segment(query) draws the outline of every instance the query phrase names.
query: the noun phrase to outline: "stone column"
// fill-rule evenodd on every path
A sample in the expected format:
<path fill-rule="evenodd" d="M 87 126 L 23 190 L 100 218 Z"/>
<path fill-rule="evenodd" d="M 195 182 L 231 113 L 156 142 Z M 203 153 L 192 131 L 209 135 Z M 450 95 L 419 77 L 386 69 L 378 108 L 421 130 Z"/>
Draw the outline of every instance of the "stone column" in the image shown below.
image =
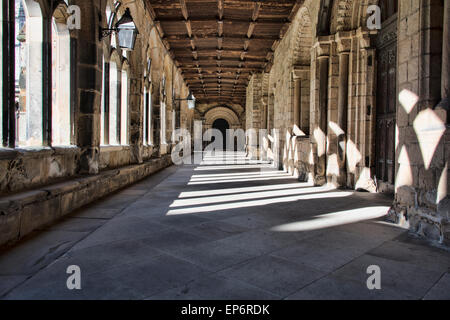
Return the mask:
<path fill-rule="evenodd" d="M 130 57 L 130 64 L 129 81 L 130 85 L 129 90 L 129 97 L 128 101 L 129 109 L 129 144 L 131 147 L 133 159 L 132 158 L 133 163 L 143 163 L 143 145 L 144 137 L 146 133 L 143 131 L 145 118 L 145 110 L 143 109 L 145 105 L 144 99 L 147 99 L 148 95 L 144 90 L 145 84 L 143 71 L 146 67 L 146 62 L 142 55 L 143 39 L 139 36 L 136 42 L 135 48 L 133 53 Z"/>
<path fill-rule="evenodd" d="M 77 0 L 73 4 L 78 5 L 83 13 L 81 29 L 76 31 L 78 59 L 77 64 L 77 85 L 78 103 L 77 110 L 79 110 L 76 120 L 77 136 L 77 144 L 81 151 L 79 166 L 79 173 L 97 174 L 99 170 L 100 121 L 100 113 L 102 69 L 102 62 L 101 42 L 99 42 L 98 27 L 98 12 L 104 12 L 100 2 L 92 2 Z"/>
<path fill-rule="evenodd" d="M 338 157 L 339 173 L 338 182 L 341 186 L 346 184 L 346 147 L 347 125 L 348 92 L 348 80 L 349 52 L 339 53 L 339 81 L 338 104 L 338 125 L 342 132 L 338 137 Z"/>
<path fill-rule="evenodd" d="M 318 86 L 316 94 L 318 94 L 318 103 L 316 111 L 316 120 L 314 134 L 314 138 L 317 150 L 317 161 L 315 171 L 315 183 L 318 185 L 322 185 L 326 183 L 326 161 L 328 122 L 327 116 L 328 102 L 328 85 L 329 63 L 330 45 L 327 43 L 319 42 L 316 48 L 317 59 L 316 74 L 316 81 L 318 81 Z"/>
<path fill-rule="evenodd" d="M 294 107 L 293 114 L 293 124 L 295 129 L 295 125 L 299 128 L 301 128 L 300 118 L 301 110 L 300 111 L 301 105 L 301 80 L 299 76 L 294 71 L 293 75 L 294 91 L 294 98 L 293 109 Z M 295 135 L 295 131 L 294 129 L 294 133 Z"/>
<path fill-rule="evenodd" d="M 309 100 L 306 104 L 303 98 L 305 95 L 308 96 L 309 86 L 305 86 L 305 82 L 309 81 L 310 66 L 295 66 L 293 73 L 293 77 L 295 86 L 294 97 L 294 125 L 297 125 L 301 132 L 297 132 L 294 130 L 294 135 L 302 136 L 305 135 L 309 135 L 309 115 L 310 111 L 309 104 Z"/>
<path fill-rule="evenodd" d="M 338 126 L 342 131 L 340 135 L 338 135 L 338 157 L 339 175 L 337 183 L 341 186 L 345 186 L 347 181 L 346 149 L 347 142 L 348 126 L 347 128 L 349 101 L 348 97 L 349 95 L 349 63 L 351 44 L 351 38 L 342 38 L 341 34 L 338 34 L 337 38 L 339 61 L 339 80 L 338 103 Z"/>

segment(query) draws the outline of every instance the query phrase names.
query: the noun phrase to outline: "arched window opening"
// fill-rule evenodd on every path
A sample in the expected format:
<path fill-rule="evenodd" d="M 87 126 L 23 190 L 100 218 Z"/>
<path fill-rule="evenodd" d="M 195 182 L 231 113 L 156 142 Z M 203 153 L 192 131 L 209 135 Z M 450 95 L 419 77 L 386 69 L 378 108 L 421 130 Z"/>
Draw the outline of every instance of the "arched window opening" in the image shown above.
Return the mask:
<path fill-rule="evenodd" d="M 148 58 L 145 73 L 145 79 L 147 87 L 144 93 L 144 134 L 145 140 L 143 144 L 152 145 L 153 141 L 152 124 L 152 95 L 151 86 L 152 82 L 151 75 L 151 64 L 152 60 Z"/>
<path fill-rule="evenodd" d="M 121 135 L 120 140 L 120 144 L 124 145 L 128 144 L 128 132 L 129 125 L 128 121 L 129 117 L 128 116 L 129 108 L 128 103 L 129 105 L 129 84 L 128 67 L 126 64 L 126 67 L 122 69 L 121 88 L 121 104 L 120 121 L 121 125 L 120 132 Z"/>
<path fill-rule="evenodd" d="M 146 85 L 144 86 L 143 97 L 143 145 L 147 145 L 149 140 L 148 133 L 147 123 L 148 121 L 148 103 L 149 105 L 148 96 L 148 89 Z"/>
<path fill-rule="evenodd" d="M 176 117 L 177 115 L 175 110 L 172 110 L 172 129 L 171 142 L 174 143 L 175 136 L 176 124 Z"/>
<path fill-rule="evenodd" d="M 161 102 L 161 142 L 162 144 L 166 144 L 166 106 L 165 102 Z"/>
<path fill-rule="evenodd" d="M 166 105 L 165 101 L 166 91 L 165 84 L 166 86 L 166 80 L 165 76 L 163 76 L 161 84 L 161 96 L 162 98 L 160 110 L 160 118 L 161 124 L 160 122 L 161 130 L 161 144 L 166 144 Z"/>
<path fill-rule="evenodd" d="M 143 116 L 144 114 L 143 121 L 143 128 L 144 142 L 143 140 L 144 145 L 152 145 L 152 126 L 151 122 L 152 116 L 151 117 L 152 112 L 151 103 L 152 105 L 151 96 L 151 92 L 150 83 L 148 88 L 146 85 L 144 88 L 144 103 Z"/>
<path fill-rule="evenodd" d="M 153 143 L 152 121 L 152 111 L 153 113 L 152 106 L 152 93 L 150 89 L 147 94 L 148 94 L 148 99 L 147 97 L 148 103 L 148 116 L 147 125 L 148 145 L 152 145 Z"/>
<path fill-rule="evenodd" d="M 120 144 L 118 132 L 118 123 L 119 117 L 117 116 L 120 109 L 118 107 L 119 72 L 116 61 L 111 61 L 110 64 L 109 90 L 109 145 L 116 145 Z"/>
<path fill-rule="evenodd" d="M 101 142 L 100 140 L 101 145 L 103 145 L 107 144 L 106 135 L 105 120 L 106 108 L 106 104 L 105 102 L 107 77 L 106 70 L 106 63 L 104 58 L 103 56 L 102 65 L 102 88 L 101 109 L 101 129 L 100 127 L 101 133 Z"/>
<path fill-rule="evenodd" d="M 60 5 L 55 11 L 52 18 L 52 145 L 71 145 L 71 132 L 70 87 L 71 80 L 70 71 L 70 35 L 67 26 L 66 5 Z"/>
<path fill-rule="evenodd" d="M 31 0 L 15 0 L 15 84 L 16 114 L 16 144 L 22 147 L 41 146 L 43 142 L 43 70 L 42 66 L 43 56 L 42 48 L 43 34 L 43 20 L 39 4 Z"/>

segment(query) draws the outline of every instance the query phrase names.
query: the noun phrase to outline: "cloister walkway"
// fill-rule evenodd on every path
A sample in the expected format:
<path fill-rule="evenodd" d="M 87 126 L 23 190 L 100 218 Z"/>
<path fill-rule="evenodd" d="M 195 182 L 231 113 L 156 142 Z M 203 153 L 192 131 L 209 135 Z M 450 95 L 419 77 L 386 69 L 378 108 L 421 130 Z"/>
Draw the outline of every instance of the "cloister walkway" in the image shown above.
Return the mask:
<path fill-rule="evenodd" d="M 229 153 L 224 156 L 206 157 L 201 165 L 173 166 L 145 180 L 77 212 L 53 226 L 39 232 L 0 254 L 0 298 L 5 299 L 400 299 L 450 298 L 450 254 L 442 249 L 432 247 L 408 235 L 407 231 L 382 221 L 393 199 L 380 195 L 310 186 L 285 173 L 273 170 L 266 164 L 254 162 L 233 163 L 244 158 L 242 154 Z M 373 264 L 381 268 L 381 290 L 368 290 L 367 285 L 367 268 Z M 69 290 L 66 284 L 68 277 L 67 268 L 72 265 L 79 266 L 81 271 L 81 290 Z"/>

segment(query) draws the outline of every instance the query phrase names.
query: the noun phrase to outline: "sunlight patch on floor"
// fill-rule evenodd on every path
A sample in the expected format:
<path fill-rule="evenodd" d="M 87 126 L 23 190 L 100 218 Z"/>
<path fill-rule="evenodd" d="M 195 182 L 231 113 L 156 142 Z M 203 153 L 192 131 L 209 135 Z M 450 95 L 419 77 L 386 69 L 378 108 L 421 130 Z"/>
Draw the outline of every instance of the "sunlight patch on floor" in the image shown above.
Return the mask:
<path fill-rule="evenodd" d="M 293 232 L 317 230 L 327 228 L 348 224 L 379 218 L 385 216 L 391 207 L 385 206 L 377 206 L 375 207 L 368 207 L 329 213 L 316 216 L 311 220 L 301 221 L 280 225 L 272 228 L 271 231 L 282 232 Z"/>

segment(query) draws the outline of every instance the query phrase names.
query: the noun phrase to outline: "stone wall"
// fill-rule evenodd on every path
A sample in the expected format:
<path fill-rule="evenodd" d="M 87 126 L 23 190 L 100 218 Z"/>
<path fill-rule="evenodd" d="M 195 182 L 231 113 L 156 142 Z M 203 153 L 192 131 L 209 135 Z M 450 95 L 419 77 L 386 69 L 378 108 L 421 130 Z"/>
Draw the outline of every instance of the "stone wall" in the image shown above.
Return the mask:
<path fill-rule="evenodd" d="M 143 0 L 135 1 L 123 0 L 118 14 L 123 14 L 125 8 L 129 8 L 139 31 L 138 39 L 134 50 L 126 53 L 111 47 L 110 39 L 98 40 L 98 27 L 106 27 L 106 6 L 113 8 L 113 1 L 71 1 L 80 7 L 83 16 L 81 30 L 71 30 L 72 46 L 72 61 L 73 69 L 72 80 L 76 85 L 74 100 L 76 106 L 74 112 L 74 131 L 76 135 L 73 146 L 65 148 L 51 147 L 27 149 L 0 149 L 0 194 L 11 194 L 25 189 L 29 189 L 46 185 L 81 174 L 96 174 L 100 171 L 143 162 L 171 150 L 172 122 L 172 111 L 177 111 L 178 125 L 188 129 L 194 115 L 194 110 L 188 110 L 186 102 L 173 104 L 172 91 L 177 98 L 187 96 L 189 91 L 170 54 L 166 49 L 153 23 Z M 101 146 L 101 107 L 104 96 L 102 92 L 102 64 L 110 62 L 113 55 L 117 61 L 119 70 L 125 62 L 129 67 L 129 89 L 128 106 L 129 130 L 128 145 L 120 146 Z M 155 138 L 160 135 L 160 116 L 157 111 L 162 100 L 166 102 L 166 139 L 169 144 L 162 153 L 156 139 L 154 145 L 143 145 L 143 124 L 144 118 L 143 105 L 144 75 L 148 58 L 152 58 L 151 77 L 150 81 L 152 93 L 153 129 Z M 166 96 L 160 96 L 160 85 L 163 75 L 166 79 Z"/>
<path fill-rule="evenodd" d="M 185 98 L 189 91 L 171 55 L 166 48 L 143 0 L 123 0 L 118 13 L 123 14 L 128 7 L 139 31 L 134 51 L 123 52 L 118 48 L 113 48 L 110 37 L 99 41 L 99 27 L 107 28 L 106 7 L 114 8 L 113 1 L 109 0 L 94 1 L 72 0 L 70 4 L 79 5 L 82 14 L 81 30 L 71 30 L 71 81 L 74 87 L 73 102 L 73 147 L 47 147 L 0 149 L 0 245 L 21 238 L 37 228 L 44 226 L 79 207 L 135 182 L 171 164 L 169 155 L 173 145 L 172 130 L 182 127 L 190 130 L 195 111 L 188 109 L 186 102 L 173 102 L 175 98 Z M 128 137 L 126 145 L 101 145 L 101 131 L 102 107 L 108 92 L 101 84 L 104 80 L 103 65 L 114 60 L 121 72 L 122 66 L 128 68 Z M 143 144 L 144 98 L 144 84 L 149 86 L 151 94 L 151 116 L 152 144 Z M 165 145 L 161 145 L 161 118 L 160 106 L 164 102 L 166 106 Z M 47 2 L 39 0 L 44 16 L 49 13 Z M 147 71 L 148 59 L 152 59 L 151 70 Z M 118 86 L 125 85 L 118 76 Z M 165 77 L 165 88 L 161 85 Z M 118 90 L 118 101 L 122 90 Z M 171 117 L 174 110 L 176 117 Z"/>
<path fill-rule="evenodd" d="M 410 1 L 400 0 L 399 5 L 398 75 L 398 92 L 403 99 L 399 102 L 397 110 L 398 141 L 397 156 L 399 166 L 395 185 L 396 193 L 395 208 L 396 220 L 408 224 L 413 231 L 435 241 L 450 244 L 449 209 L 449 200 L 448 159 L 450 159 L 450 134 L 447 117 L 448 103 L 444 101 L 448 94 L 444 87 L 445 73 L 439 72 L 443 67 L 443 59 L 448 61 L 448 54 L 443 54 L 443 45 L 449 40 L 443 41 L 444 2 L 449 13 L 449 1 Z"/>
<path fill-rule="evenodd" d="M 247 90 L 247 127 L 257 127 L 261 119 L 266 119 L 259 129 L 278 129 L 281 142 L 280 155 L 282 169 L 318 185 L 326 184 L 366 191 L 395 193 L 393 214 L 396 221 L 406 221 L 414 232 L 440 242 L 448 242 L 449 235 L 448 166 L 449 153 L 448 107 L 448 1 L 418 0 L 402 0 L 398 2 L 398 13 L 392 18 L 394 30 L 382 30 L 385 38 L 379 37 L 378 31 L 367 29 L 367 7 L 379 2 L 375 0 L 334 1 L 329 14 L 319 1 L 306 1 L 291 24 L 290 28 L 275 50 L 273 64 L 270 70 L 268 85 L 263 85 L 265 74 L 254 74 Z M 377 99 L 378 45 L 386 40 L 395 39 L 397 91 L 391 93 L 396 106 L 395 152 L 394 166 L 395 183 L 385 182 L 376 177 L 377 155 L 377 133 L 376 129 Z M 259 87 L 263 88 L 262 99 L 254 99 Z M 264 111 L 261 116 L 254 111 Z"/>
<path fill-rule="evenodd" d="M 35 230 L 40 229 L 53 223 L 59 219 L 79 208 L 140 180 L 172 164 L 170 156 L 165 156 L 160 158 L 150 160 L 141 164 L 122 167 L 120 169 L 104 171 L 95 175 L 85 176 L 25 192 L 17 193 L 12 196 L 0 197 L 0 246 L 13 243 L 26 236 Z"/>

